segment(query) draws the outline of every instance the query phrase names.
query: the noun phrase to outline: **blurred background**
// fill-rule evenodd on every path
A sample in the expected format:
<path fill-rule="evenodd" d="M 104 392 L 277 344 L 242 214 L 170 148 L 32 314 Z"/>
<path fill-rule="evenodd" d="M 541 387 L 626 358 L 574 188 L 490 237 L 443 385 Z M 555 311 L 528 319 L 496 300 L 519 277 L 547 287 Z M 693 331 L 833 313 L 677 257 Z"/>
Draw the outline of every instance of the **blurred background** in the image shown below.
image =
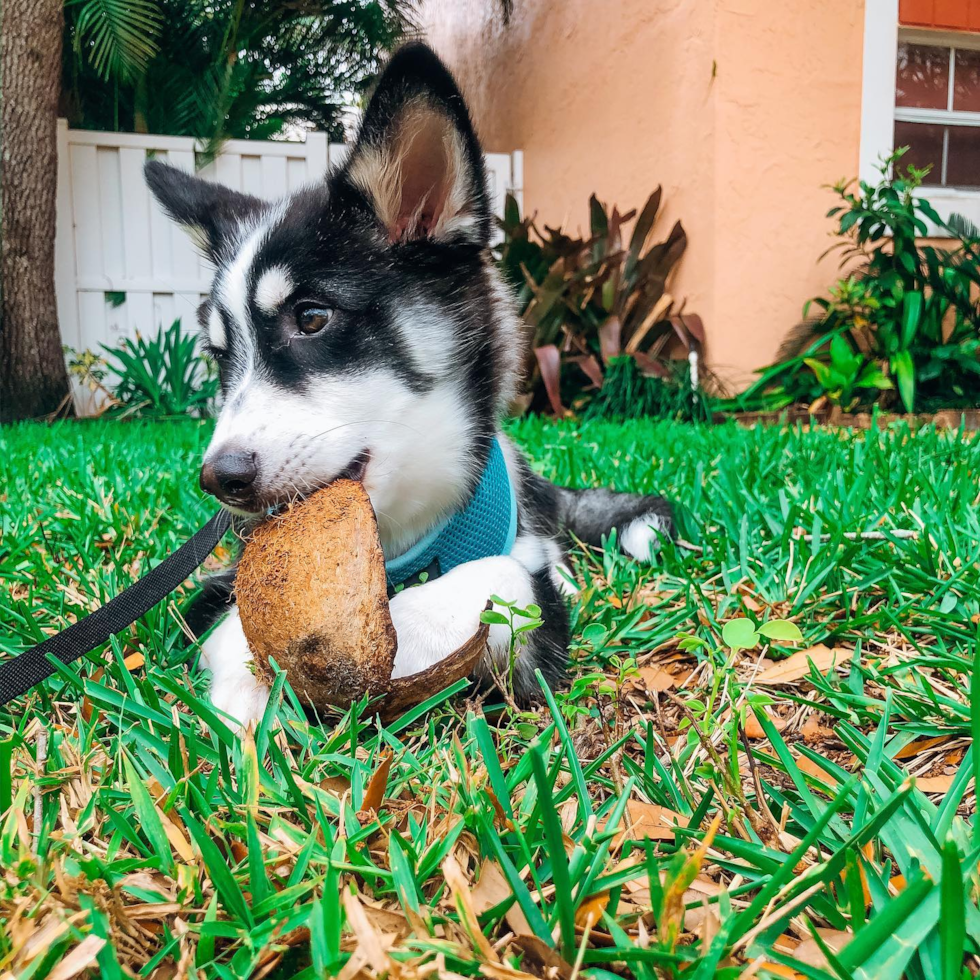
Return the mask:
<path fill-rule="evenodd" d="M 675 404 L 670 387 L 702 391 L 701 413 L 732 407 L 730 397 L 750 392 L 736 407 L 757 410 L 832 404 L 842 408 L 975 406 L 975 346 L 941 356 L 960 363 L 962 378 L 944 398 L 930 392 L 936 348 L 951 340 L 942 319 L 966 323 L 962 340 L 975 343 L 971 254 L 956 251 L 980 218 L 980 0 L 830 0 L 801 7 L 754 0 L 415 0 L 269 2 L 230 0 L 10 0 L 5 4 L 4 63 L 37 65 L 37 72 L 5 71 L 3 317 L 0 414 L 7 419 L 103 410 L 115 392 L 119 364 L 105 350 L 128 349 L 178 322 L 189 334 L 194 310 L 208 289 L 209 269 L 181 232 L 168 224 L 142 185 L 141 166 L 152 155 L 269 199 L 309 182 L 342 158 L 370 86 L 387 53 L 408 38 L 425 37 L 456 73 L 485 146 L 498 229 L 498 257 L 529 325 L 531 406 L 558 412 L 585 408 L 614 370 L 628 386 L 611 400 Z M 929 313 L 936 338 L 884 340 L 887 324 L 865 322 L 884 307 L 901 320 L 906 291 L 930 295 L 929 263 L 920 246 L 965 277 L 959 293 Z M 911 253 L 898 261 L 902 292 L 870 296 L 866 273 L 887 260 L 871 250 L 904 219 Z M 853 178 L 874 189 L 902 177 L 910 194 L 904 216 L 879 213 Z M 848 351 L 829 348 L 844 319 Z M 754 371 L 783 364 L 760 384 Z"/>

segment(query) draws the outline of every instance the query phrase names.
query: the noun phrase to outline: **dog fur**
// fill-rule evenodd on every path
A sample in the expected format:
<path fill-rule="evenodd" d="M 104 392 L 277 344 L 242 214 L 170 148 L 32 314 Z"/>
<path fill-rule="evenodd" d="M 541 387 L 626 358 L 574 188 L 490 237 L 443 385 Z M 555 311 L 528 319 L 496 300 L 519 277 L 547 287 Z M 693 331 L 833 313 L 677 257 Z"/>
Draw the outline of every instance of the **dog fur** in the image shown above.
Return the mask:
<path fill-rule="evenodd" d="M 149 187 L 165 209 L 199 239 L 216 268 L 211 294 L 199 313 L 208 348 L 219 364 L 224 402 L 202 467 L 202 483 L 246 523 L 345 474 L 361 478 L 372 500 L 385 553 L 398 554 L 467 502 L 476 485 L 495 437 L 500 437 L 518 501 L 518 535 L 511 554 L 469 562 L 390 598 L 398 642 L 395 676 L 409 675 L 445 657 L 474 633 L 490 596 L 541 609 L 543 621 L 520 650 L 515 670 L 515 692 L 524 699 L 537 693 L 536 668 L 555 686 L 565 678 L 569 634 L 563 567 L 569 533 L 595 546 L 615 526 L 622 549 L 644 561 L 673 530 L 670 507 L 662 498 L 556 487 L 534 474 L 521 455 L 500 433 L 499 422 L 517 392 L 523 345 L 521 324 L 489 254 L 492 220 L 481 149 L 462 98 L 448 70 L 425 45 L 411 44 L 394 54 L 371 99 L 356 143 L 344 165 L 315 185 L 272 205 L 153 161 L 145 167 Z M 269 695 L 250 670 L 251 657 L 233 601 L 233 572 L 209 580 L 188 621 L 200 633 L 222 618 L 203 645 L 202 665 L 211 670 L 213 704 L 244 725 L 261 715 Z M 493 625 L 484 677 L 507 670 L 510 628 Z"/>

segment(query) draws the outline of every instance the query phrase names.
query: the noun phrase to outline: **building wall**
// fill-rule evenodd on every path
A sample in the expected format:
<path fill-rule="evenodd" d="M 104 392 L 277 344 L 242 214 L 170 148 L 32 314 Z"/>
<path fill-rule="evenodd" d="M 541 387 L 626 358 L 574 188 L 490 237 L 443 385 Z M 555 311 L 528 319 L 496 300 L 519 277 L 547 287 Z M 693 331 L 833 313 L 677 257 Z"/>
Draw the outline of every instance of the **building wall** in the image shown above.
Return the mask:
<path fill-rule="evenodd" d="M 488 150 L 525 150 L 525 206 L 545 223 L 587 228 L 589 193 L 623 210 L 640 205 L 659 182 L 665 187 L 664 232 L 680 216 L 690 241 L 672 291 L 706 320 L 712 365 L 722 378 L 738 385 L 773 356 L 783 335 L 799 319 L 805 299 L 823 292 L 835 276 L 834 259 L 816 262 L 829 243 L 831 193 L 823 186 L 858 172 L 864 4 L 848 0 L 823 0 L 818 4 L 777 4 L 763 0 L 514 0 L 510 22 L 505 25 L 501 3 L 490 0 L 425 0 L 424 17 L 428 38 L 456 72 Z"/>

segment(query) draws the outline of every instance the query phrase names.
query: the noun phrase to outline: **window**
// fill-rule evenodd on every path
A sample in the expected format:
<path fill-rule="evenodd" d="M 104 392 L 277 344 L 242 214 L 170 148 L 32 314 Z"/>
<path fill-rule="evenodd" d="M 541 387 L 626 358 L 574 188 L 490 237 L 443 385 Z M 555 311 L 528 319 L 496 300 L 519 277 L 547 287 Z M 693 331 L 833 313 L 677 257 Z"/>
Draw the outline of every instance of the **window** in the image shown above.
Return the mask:
<path fill-rule="evenodd" d="M 980 188 L 980 37 L 970 33 L 943 43 L 919 32 L 900 34 L 896 66 L 894 147 L 909 146 L 904 162 L 921 168 L 932 167 L 924 182 L 928 186 L 971 189 Z"/>

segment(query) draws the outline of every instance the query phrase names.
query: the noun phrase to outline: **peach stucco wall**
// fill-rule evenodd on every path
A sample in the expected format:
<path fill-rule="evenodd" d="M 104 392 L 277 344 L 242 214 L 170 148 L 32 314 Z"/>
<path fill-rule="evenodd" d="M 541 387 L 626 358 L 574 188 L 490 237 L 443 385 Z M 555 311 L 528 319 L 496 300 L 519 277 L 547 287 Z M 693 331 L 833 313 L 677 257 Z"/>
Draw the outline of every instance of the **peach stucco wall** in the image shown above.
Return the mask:
<path fill-rule="evenodd" d="M 828 244 L 830 192 L 822 186 L 858 172 L 864 6 L 860 0 L 822 0 L 818 3 L 777 3 L 765 0 L 514 0 L 510 23 L 505 25 L 500 0 L 427 0 L 423 8 L 427 37 L 456 72 L 488 151 L 525 150 L 525 208 L 547 223 L 584 228 L 590 192 L 623 209 L 641 205 L 658 182 L 665 190 L 664 235 L 675 218 L 682 218 L 690 242 L 672 291 L 706 320 L 711 361 L 721 378 L 737 384 L 772 357 L 783 334 L 799 319 L 805 299 L 824 291 L 835 275 L 834 259 L 816 262 Z"/>

